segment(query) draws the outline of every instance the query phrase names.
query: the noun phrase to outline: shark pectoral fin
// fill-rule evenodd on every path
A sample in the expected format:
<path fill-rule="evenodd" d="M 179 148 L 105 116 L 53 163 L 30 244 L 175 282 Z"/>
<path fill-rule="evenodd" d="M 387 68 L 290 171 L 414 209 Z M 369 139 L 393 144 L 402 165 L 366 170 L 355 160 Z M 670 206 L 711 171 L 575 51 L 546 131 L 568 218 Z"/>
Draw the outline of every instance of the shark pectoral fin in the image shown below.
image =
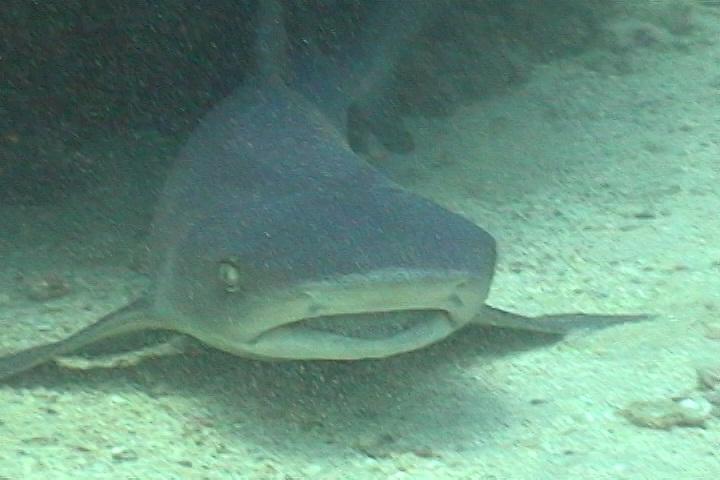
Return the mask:
<path fill-rule="evenodd" d="M 0 379 L 5 379 L 88 345 L 108 337 L 150 328 L 162 328 L 161 322 L 153 318 L 147 301 L 142 299 L 108 314 L 94 323 L 64 339 L 51 343 L 35 346 L 0 358 Z"/>
<path fill-rule="evenodd" d="M 646 314 L 630 315 L 602 315 L 579 313 L 571 313 L 536 316 L 525 316 L 486 305 L 471 323 L 476 325 L 491 326 L 550 334 L 563 335 L 576 331 L 585 330 L 598 330 L 626 323 L 649 320 L 655 317 Z"/>
<path fill-rule="evenodd" d="M 63 368 L 81 370 L 119 368 L 126 368 L 138 365 L 146 360 L 170 356 L 181 355 L 187 353 L 196 342 L 188 336 L 182 334 L 178 334 L 161 343 L 150 345 L 135 350 L 114 354 L 94 356 L 90 358 L 82 356 L 62 356 L 54 357 L 54 361 Z"/>

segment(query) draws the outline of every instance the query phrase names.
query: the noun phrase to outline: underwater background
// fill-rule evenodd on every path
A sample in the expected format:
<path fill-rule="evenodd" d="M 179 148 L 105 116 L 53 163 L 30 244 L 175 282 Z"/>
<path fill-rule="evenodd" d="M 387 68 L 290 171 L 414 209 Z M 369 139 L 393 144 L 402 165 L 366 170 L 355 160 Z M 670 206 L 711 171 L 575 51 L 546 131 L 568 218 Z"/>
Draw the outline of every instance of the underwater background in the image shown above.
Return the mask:
<path fill-rule="evenodd" d="M 366 159 L 394 181 L 463 215 L 490 232 L 499 244 L 499 263 L 488 303 L 530 315 L 568 311 L 652 313 L 652 320 L 562 339 L 490 328 L 465 329 L 443 343 L 402 356 L 370 361 L 271 363 L 242 359 L 210 349 L 118 369 L 70 370 L 47 365 L 0 384 L 0 479 L 42 478 L 141 479 L 546 479 L 710 479 L 720 475 L 720 190 L 720 3 L 699 1 L 452 1 L 419 36 L 394 72 L 393 94 L 414 144 L 409 152 L 395 153 L 371 144 Z M 58 330 L 66 334 L 137 297 L 146 285 L 146 235 L 166 173 L 200 116 L 234 90 L 255 66 L 252 53 L 254 1 L 195 1 L 38 3 L 8 0 L 0 16 L 0 348 L 17 348 Z M 300 44 L 309 38 L 328 47 L 359 30 L 375 1 L 287 1 L 289 39 Z"/>

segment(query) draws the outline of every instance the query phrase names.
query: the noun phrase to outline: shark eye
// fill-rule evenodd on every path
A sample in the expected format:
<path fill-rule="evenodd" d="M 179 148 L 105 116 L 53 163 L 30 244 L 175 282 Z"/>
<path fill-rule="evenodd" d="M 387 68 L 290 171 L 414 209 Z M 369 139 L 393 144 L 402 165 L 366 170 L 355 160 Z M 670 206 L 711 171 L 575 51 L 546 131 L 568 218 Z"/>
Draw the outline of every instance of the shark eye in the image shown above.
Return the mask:
<path fill-rule="evenodd" d="M 218 277 L 224 286 L 225 291 L 229 293 L 237 292 L 240 281 L 240 273 L 237 267 L 232 263 L 228 261 L 223 261 L 219 264 L 218 271 Z"/>

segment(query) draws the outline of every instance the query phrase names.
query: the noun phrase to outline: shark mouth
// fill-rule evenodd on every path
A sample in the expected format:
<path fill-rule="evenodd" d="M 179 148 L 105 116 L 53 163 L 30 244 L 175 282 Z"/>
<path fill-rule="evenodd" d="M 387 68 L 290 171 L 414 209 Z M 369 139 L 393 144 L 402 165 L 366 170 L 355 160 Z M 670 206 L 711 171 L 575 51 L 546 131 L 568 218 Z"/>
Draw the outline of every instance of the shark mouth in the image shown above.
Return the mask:
<path fill-rule="evenodd" d="M 306 360 L 352 360 L 387 357 L 419 349 L 444 339 L 470 322 L 483 307 L 489 285 L 489 278 L 464 272 L 391 270 L 361 275 L 348 275 L 328 281 L 302 283 L 295 286 L 271 291 L 264 290 L 261 295 L 243 297 L 222 323 L 224 328 L 215 329 L 210 337 L 206 329 L 201 332 L 187 331 L 220 349 L 239 355 L 267 359 Z"/>
<path fill-rule="evenodd" d="M 385 357 L 418 349 L 444 338 L 457 329 L 447 312 L 440 310 L 403 310 L 401 311 L 373 312 L 349 314 L 329 315 L 303 319 L 299 321 L 277 327 L 260 335 L 253 343 L 252 349 L 255 354 L 274 358 L 350 360 Z"/>
<path fill-rule="evenodd" d="M 340 315 L 331 315 L 305 319 L 290 325 L 295 329 L 308 329 L 343 336 L 367 340 L 376 340 L 397 335 L 403 332 L 417 328 L 425 321 L 428 312 L 410 310 L 397 312 L 382 312 Z"/>

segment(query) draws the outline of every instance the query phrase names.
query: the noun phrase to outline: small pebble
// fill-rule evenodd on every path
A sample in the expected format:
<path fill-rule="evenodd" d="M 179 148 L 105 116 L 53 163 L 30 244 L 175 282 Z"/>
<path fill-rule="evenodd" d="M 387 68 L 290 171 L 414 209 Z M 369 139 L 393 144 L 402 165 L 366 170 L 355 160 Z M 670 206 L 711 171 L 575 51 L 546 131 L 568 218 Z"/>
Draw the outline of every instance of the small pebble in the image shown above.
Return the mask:
<path fill-rule="evenodd" d="M 110 452 L 113 460 L 117 462 L 133 461 L 137 460 L 138 456 L 133 450 L 117 446 L 119 447 L 113 447 Z"/>
<path fill-rule="evenodd" d="M 715 365 L 713 366 L 706 366 L 697 368 L 696 372 L 700 389 L 705 390 L 713 390 L 720 389 L 720 365 Z"/>
<path fill-rule="evenodd" d="M 650 210 L 642 210 L 635 212 L 633 216 L 638 219 L 652 219 L 656 218 L 656 214 Z"/>
<path fill-rule="evenodd" d="M 711 404 L 704 398 L 665 399 L 650 401 L 643 401 L 633 402 L 619 412 L 628 420 L 636 426 L 654 429 L 668 430 L 674 427 L 704 427 L 707 420 L 711 417 L 713 408 Z"/>
<path fill-rule="evenodd" d="M 24 283 L 25 291 L 28 298 L 35 301 L 45 301 L 62 297 L 70 293 L 71 289 L 69 282 L 59 276 L 50 274 L 45 276 L 27 279 Z"/>
<path fill-rule="evenodd" d="M 707 401 L 716 407 L 716 410 L 720 408 L 720 391 L 716 390 L 712 391 L 705 394 L 704 397 Z"/>
<path fill-rule="evenodd" d="M 709 322 L 704 325 L 704 334 L 706 338 L 713 340 L 720 340 L 720 322 Z"/>

